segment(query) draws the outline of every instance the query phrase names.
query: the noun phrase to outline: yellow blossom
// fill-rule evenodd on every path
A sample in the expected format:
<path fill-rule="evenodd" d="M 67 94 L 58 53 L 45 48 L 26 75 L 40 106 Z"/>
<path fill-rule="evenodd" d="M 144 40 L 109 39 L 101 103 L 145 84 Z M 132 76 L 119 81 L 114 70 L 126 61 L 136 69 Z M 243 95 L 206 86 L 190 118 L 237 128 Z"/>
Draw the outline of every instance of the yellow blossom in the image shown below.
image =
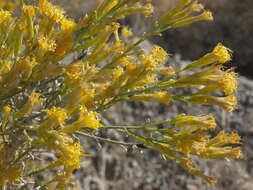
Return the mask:
<path fill-rule="evenodd" d="M 181 70 L 186 70 L 198 68 L 212 64 L 216 63 L 220 63 L 222 64 L 227 62 L 231 60 L 231 55 L 232 51 L 228 48 L 224 46 L 220 43 L 218 43 L 215 47 L 212 52 L 207 54 L 201 58 L 193 62 Z"/>
<path fill-rule="evenodd" d="M 12 17 L 10 12 L 8 11 L 0 10 L 0 24 L 8 22 L 12 20 Z"/>
<path fill-rule="evenodd" d="M 5 127 L 8 122 L 11 118 L 11 110 L 12 110 L 10 106 L 4 106 L 3 108 L 3 112 L 2 123 L 1 124 L 3 128 Z"/>
<path fill-rule="evenodd" d="M 100 121 L 97 116 L 97 113 L 92 111 L 90 112 L 87 111 L 86 108 L 82 107 L 79 112 L 79 119 L 71 124 L 64 127 L 61 131 L 65 133 L 71 133 L 77 131 L 81 128 L 83 127 L 87 127 L 92 129 L 96 129 L 100 127 L 101 127 L 101 125 Z"/>
<path fill-rule="evenodd" d="M 97 113 L 95 112 L 88 112 L 84 114 L 85 115 L 80 118 L 80 123 L 81 121 L 82 125 L 90 128 L 95 129 L 99 128 L 101 126 L 100 121 L 97 116 Z"/>
<path fill-rule="evenodd" d="M 46 0 L 39 0 L 39 10 L 42 15 L 45 16 L 52 21 L 58 23 L 64 18 L 64 13 L 66 12 L 62 9 L 58 7 L 53 5 Z"/>
<path fill-rule="evenodd" d="M 209 11 L 205 11 L 199 16 L 201 19 L 202 20 L 207 20 L 208 21 L 213 20 L 213 17 L 211 12 Z"/>
<path fill-rule="evenodd" d="M 182 27 L 193 23 L 199 21 L 212 21 L 213 19 L 212 13 L 209 11 L 205 11 L 201 14 L 196 16 L 185 17 L 187 18 L 181 20 L 177 22 L 176 22 L 169 27 L 173 28 Z"/>
<path fill-rule="evenodd" d="M 157 60 L 153 58 L 155 57 L 148 55 L 142 55 L 140 56 L 139 57 L 140 62 L 141 60 L 141 64 L 144 68 L 149 69 L 156 68 L 158 66 L 158 62 L 155 61 Z"/>
<path fill-rule="evenodd" d="M 127 27 L 123 27 L 122 32 L 121 30 L 123 38 L 125 38 L 125 39 L 132 36 L 133 35 L 132 31 L 128 28 Z"/>
<path fill-rule="evenodd" d="M 39 36 L 38 39 L 38 43 L 40 50 L 44 53 L 46 53 L 52 51 L 50 52 L 54 52 L 56 48 L 56 44 L 54 40 L 48 39 L 48 38 L 43 36 Z"/>
<path fill-rule="evenodd" d="M 195 130 L 199 129 L 204 130 L 211 129 L 215 129 L 216 127 L 216 122 L 214 118 L 211 114 L 203 116 L 196 116 L 186 115 L 182 114 L 177 116 L 170 121 L 170 123 L 174 123 L 175 125 L 176 126 L 172 128 L 179 128 L 188 126 L 192 127 L 196 126 Z"/>
<path fill-rule="evenodd" d="M 217 180 L 208 176 L 204 175 L 202 172 L 195 168 L 194 169 L 193 162 L 190 158 L 182 157 L 184 158 L 180 158 L 178 162 L 181 167 L 185 169 L 192 174 L 196 176 L 198 176 L 205 180 L 206 181 L 211 184 L 213 184 L 217 183 Z"/>
<path fill-rule="evenodd" d="M 231 158 L 242 159 L 243 157 L 243 153 L 242 155 L 241 148 L 239 147 L 229 147 L 231 146 L 218 147 L 208 146 L 210 147 L 206 147 L 206 149 L 203 149 L 199 156 L 206 158 L 217 159 L 227 159 Z"/>
<path fill-rule="evenodd" d="M 83 152 L 83 151 L 79 142 L 70 142 L 66 144 L 63 144 L 62 150 L 63 154 L 62 155 L 59 159 L 60 162 L 65 166 L 65 170 L 70 171 L 72 171 L 76 169 L 80 168 L 80 158 L 84 155 Z"/>
<path fill-rule="evenodd" d="M 68 172 L 70 171 L 71 172 L 76 169 L 80 168 L 80 160 L 82 156 L 84 156 L 83 150 L 82 149 L 80 143 L 64 133 L 56 131 L 50 131 L 48 132 L 44 132 L 42 141 L 40 142 L 39 146 L 45 146 L 52 150 L 58 155 L 59 159 L 54 162 L 49 164 L 47 168 L 51 168 L 62 165 L 64 166 L 64 170 Z"/>
<path fill-rule="evenodd" d="M 223 129 L 222 131 L 219 132 L 217 136 L 211 139 L 208 143 L 209 146 L 222 146 L 228 144 L 239 144 L 241 139 L 240 138 L 238 134 L 236 133 L 225 133 Z"/>
<path fill-rule="evenodd" d="M 237 108 L 237 100 L 235 95 L 231 95 L 224 97 L 219 97 L 203 95 L 194 95 L 194 96 L 187 98 L 185 98 L 185 100 L 194 104 L 215 105 L 222 107 L 225 110 L 229 112 L 230 112 Z"/>
<path fill-rule="evenodd" d="M 231 61 L 231 54 L 229 53 L 233 52 L 228 48 L 224 46 L 220 43 L 219 42 L 215 48 L 214 48 L 213 52 L 212 52 L 214 56 L 215 56 L 217 61 L 220 63 L 225 63 L 229 61 Z"/>
<path fill-rule="evenodd" d="M 32 18 L 35 16 L 35 8 L 32 6 L 28 5 L 24 5 L 22 9 L 23 14 L 27 17 Z"/>
<path fill-rule="evenodd" d="M 181 131 L 183 132 L 176 134 L 173 140 L 169 141 L 169 144 L 175 146 L 179 151 L 184 153 L 187 154 L 193 154 L 196 152 L 195 147 L 196 144 L 204 144 L 208 137 L 203 131 L 197 131 L 193 133 L 185 133 L 185 131 Z M 198 149 L 197 151 L 199 151 Z"/>
<path fill-rule="evenodd" d="M 11 61 L 7 61 L 1 60 L 0 63 L 0 76 L 4 74 L 5 73 L 9 72 L 11 69 L 11 67 L 13 63 Z"/>
<path fill-rule="evenodd" d="M 48 116 L 53 123 L 54 121 L 54 124 L 60 125 L 64 124 L 65 120 L 67 119 L 67 115 L 66 111 L 62 108 L 57 107 L 53 107 L 53 108 L 45 110 Z"/>
<path fill-rule="evenodd" d="M 158 46 L 156 46 L 152 49 L 151 54 L 154 58 L 156 60 L 159 62 L 165 62 L 166 60 L 167 55 L 168 57 L 168 53 L 162 48 Z"/>
<path fill-rule="evenodd" d="M 233 93 L 237 88 L 238 84 L 237 80 L 236 75 L 231 69 L 224 72 L 222 67 L 218 65 L 214 65 L 202 71 L 198 72 L 196 72 L 190 75 L 184 76 L 175 81 L 175 82 L 172 87 L 187 87 L 185 86 L 194 87 L 199 87 L 204 86 L 204 88 L 199 93 L 210 92 L 217 90 L 221 90 L 222 91 L 227 95 Z"/>
<path fill-rule="evenodd" d="M 68 79 L 68 83 L 70 84 L 81 79 L 84 75 L 85 77 L 85 63 L 81 61 L 76 61 L 78 62 L 75 62 L 66 66 L 63 70 L 63 74 L 64 73 L 67 75 Z"/>
<path fill-rule="evenodd" d="M 128 100 L 133 101 L 133 100 L 146 101 L 150 101 L 154 100 L 159 101 L 163 103 L 167 104 L 171 101 L 171 97 L 170 93 L 166 92 L 155 92 L 157 93 L 149 94 L 143 94 L 135 95 L 129 98 Z"/>
<path fill-rule="evenodd" d="M 77 25 L 73 20 L 65 18 L 63 18 L 60 22 L 62 30 L 65 32 L 70 33 L 74 31 L 77 27 Z"/>
<path fill-rule="evenodd" d="M 118 68 L 114 70 L 113 75 L 115 80 L 119 79 L 119 78 L 123 73 L 124 72 L 122 67 L 118 67 Z"/>

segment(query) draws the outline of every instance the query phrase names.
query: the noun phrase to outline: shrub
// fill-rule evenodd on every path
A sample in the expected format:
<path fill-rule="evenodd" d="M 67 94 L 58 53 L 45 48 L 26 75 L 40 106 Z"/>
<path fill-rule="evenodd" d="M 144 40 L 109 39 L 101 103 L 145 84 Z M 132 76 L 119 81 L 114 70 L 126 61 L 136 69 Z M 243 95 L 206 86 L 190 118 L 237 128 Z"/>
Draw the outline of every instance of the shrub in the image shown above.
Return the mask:
<path fill-rule="evenodd" d="M 157 151 L 166 158 L 173 160 L 187 171 L 204 179 L 209 183 L 215 183 L 216 179 L 205 175 L 196 168 L 192 156 L 215 159 L 242 158 L 240 147 L 232 146 L 240 143 L 240 137 L 235 133 L 227 133 L 223 130 L 214 135 L 209 133 L 216 128 L 216 122 L 212 114 L 196 116 L 182 114 L 164 121 L 149 122 L 133 126 L 107 126 L 103 121 L 101 114 L 114 104 L 123 101 L 158 101 L 167 105 L 172 101 L 182 101 L 194 104 L 201 104 L 218 106 L 229 112 L 238 107 L 234 93 L 237 87 L 236 75 L 232 69 L 227 70 L 221 65 L 231 60 L 231 50 L 219 43 L 210 53 L 182 68 L 175 70 L 166 64 L 166 58 L 171 55 L 157 45 L 147 54 L 137 46 L 151 36 L 158 35 L 163 31 L 185 26 L 197 21 L 212 20 L 211 12 L 205 10 L 201 4 L 191 0 L 182 0 L 153 24 L 151 28 L 139 38 L 134 38 L 130 29 L 121 25 L 117 22 L 131 14 L 142 14 L 149 17 L 153 10 L 152 4 L 147 0 L 106 0 L 98 1 L 95 10 L 84 16 L 77 22 L 67 17 L 64 10 L 46 0 L 22 1 L 18 3 L 7 1 L 2 1 L 0 13 L 0 97 L 1 101 L 0 164 L 0 185 L 4 188 L 22 187 L 28 179 L 32 179 L 37 174 L 43 171 L 57 169 L 54 177 L 43 185 L 35 182 L 34 189 L 41 189 L 53 184 L 55 189 L 66 189 L 70 181 L 73 171 L 80 167 L 81 158 L 89 156 L 81 146 L 79 140 L 81 136 L 138 149 L 149 149 Z M 134 142 L 123 142 L 97 136 L 94 132 L 101 129 L 112 129 L 131 137 Z M 39 153 L 46 151 L 55 154 L 55 160 L 41 163 L 37 166 Z M 188 94 L 172 94 L 171 88 L 194 88 L 196 93 Z"/>

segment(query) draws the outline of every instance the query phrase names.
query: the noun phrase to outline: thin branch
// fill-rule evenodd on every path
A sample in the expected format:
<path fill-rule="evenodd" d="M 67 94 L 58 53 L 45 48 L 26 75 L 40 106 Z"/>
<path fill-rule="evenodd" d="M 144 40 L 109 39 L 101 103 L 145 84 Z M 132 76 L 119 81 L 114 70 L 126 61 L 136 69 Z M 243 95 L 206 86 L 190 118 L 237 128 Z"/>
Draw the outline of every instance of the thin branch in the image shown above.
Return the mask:
<path fill-rule="evenodd" d="M 100 137 L 86 133 L 80 131 L 76 131 L 78 132 L 75 132 L 75 134 L 87 137 L 100 141 L 109 143 L 121 145 L 126 146 L 131 146 L 129 147 L 136 146 L 136 143 L 130 143 L 119 141 L 114 140 L 106 138 Z"/>

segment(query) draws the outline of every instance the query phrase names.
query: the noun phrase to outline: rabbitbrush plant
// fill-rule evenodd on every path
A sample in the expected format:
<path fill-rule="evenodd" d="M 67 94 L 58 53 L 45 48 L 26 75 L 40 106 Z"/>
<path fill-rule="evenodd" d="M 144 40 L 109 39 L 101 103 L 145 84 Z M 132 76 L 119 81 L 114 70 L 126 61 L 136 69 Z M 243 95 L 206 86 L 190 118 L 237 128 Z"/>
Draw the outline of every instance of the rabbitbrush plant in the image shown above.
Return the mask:
<path fill-rule="evenodd" d="M 145 40 L 166 30 L 185 26 L 197 21 L 212 20 L 212 14 L 195 0 L 182 0 L 172 9 L 167 12 L 152 25 L 150 29 L 138 38 L 134 38 L 131 30 L 119 24 L 119 20 L 123 19 L 128 15 L 134 14 L 151 15 L 153 10 L 150 0 L 99 0 L 94 10 L 81 18 L 76 22 L 65 15 L 64 10 L 46 0 L 31 0 L 14 2 L 2 0 L 0 12 L 0 101 L 1 106 L 0 141 L 0 188 L 5 189 L 21 189 L 31 182 L 38 173 L 54 170 L 54 175 L 50 181 L 34 183 L 33 189 L 66 189 L 71 181 L 72 172 L 80 167 L 81 159 L 91 159 L 80 144 L 79 139 L 85 137 L 116 144 L 136 148 L 145 148 L 157 151 L 165 158 L 173 160 L 184 169 L 192 174 L 200 177 L 209 183 L 216 183 L 216 179 L 205 175 L 198 169 L 191 156 L 195 156 L 205 159 L 217 159 L 242 158 L 240 147 L 231 145 L 240 143 L 240 137 L 235 133 L 226 133 L 223 129 L 214 136 L 216 125 L 215 119 L 211 114 L 196 116 L 183 114 L 163 121 L 149 122 L 134 126 L 108 126 L 104 124 L 101 114 L 116 103 L 124 101 L 157 101 L 167 104 L 173 101 L 182 101 L 194 104 L 202 104 L 220 107 L 229 112 L 233 111 L 238 105 L 234 93 L 237 87 L 236 75 L 232 69 L 226 69 L 221 65 L 231 60 L 231 50 L 221 44 L 214 47 L 213 51 L 177 70 L 165 65 L 168 53 L 160 47 L 156 46 L 147 54 L 139 48 L 139 44 Z M 132 142 L 123 142 L 97 136 L 94 132 L 103 129 L 117 131 L 131 137 Z M 171 88 L 195 88 L 194 94 L 173 94 Z M 42 162 L 39 158 L 41 152 L 49 152 L 55 155 L 55 160 Z"/>

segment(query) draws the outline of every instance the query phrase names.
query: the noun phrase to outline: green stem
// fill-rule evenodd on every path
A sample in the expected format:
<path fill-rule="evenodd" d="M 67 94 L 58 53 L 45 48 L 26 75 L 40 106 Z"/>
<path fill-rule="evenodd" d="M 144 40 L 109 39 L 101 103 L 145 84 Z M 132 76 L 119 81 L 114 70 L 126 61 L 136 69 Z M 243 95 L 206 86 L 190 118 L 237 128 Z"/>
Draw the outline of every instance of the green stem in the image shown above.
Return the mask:
<path fill-rule="evenodd" d="M 151 131 L 149 130 L 153 131 L 157 131 L 159 129 L 150 129 L 148 128 L 158 126 L 163 124 L 167 124 L 171 123 L 171 120 L 165 120 L 160 122 L 154 123 L 148 123 L 143 125 L 137 126 L 102 126 L 103 128 L 110 129 L 114 129 L 116 130 L 121 129 L 125 130 L 126 129 L 144 130 Z"/>
<path fill-rule="evenodd" d="M 100 141 L 114 144 L 126 146 L 130 146 L 131 147 L 136 145 L 136 143 L 128 143 L 119 141 L 113 140 L 106 138 L 104 138 L 93 135 L 79 131 L 75 132 L 75 134 L 80 135 L 86 137 L 87 137 Z"/>

